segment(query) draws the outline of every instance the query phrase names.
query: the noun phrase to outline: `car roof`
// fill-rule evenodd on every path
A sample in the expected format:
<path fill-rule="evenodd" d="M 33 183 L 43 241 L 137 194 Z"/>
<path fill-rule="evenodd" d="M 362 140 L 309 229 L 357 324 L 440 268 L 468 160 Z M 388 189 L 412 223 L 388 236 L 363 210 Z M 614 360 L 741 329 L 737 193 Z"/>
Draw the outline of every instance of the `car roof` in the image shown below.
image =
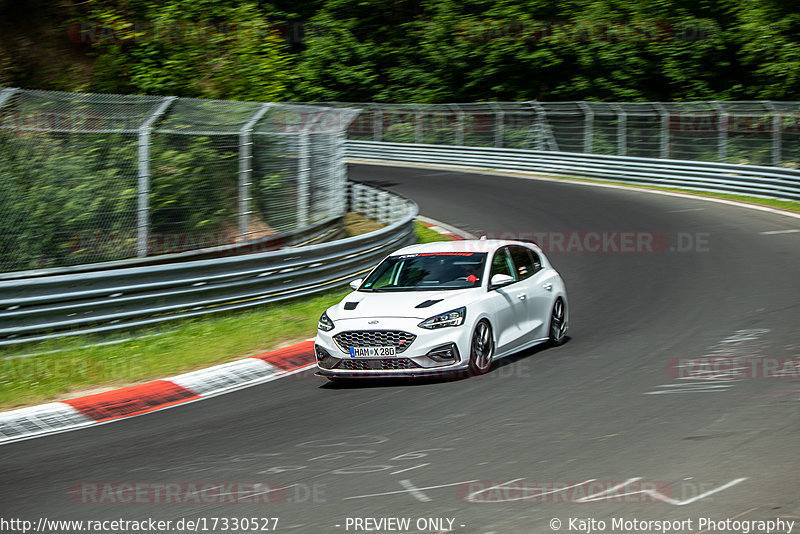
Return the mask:
<path fill-rule="evenodd" d="M 530 243 L 510 240 L 488 239 L 482 240 L 467 240 L 445 241 L 412 245 L 399 250 L 391 254 L 392 256 L 406 254 L 429 253 L 468 252 L 491 252 L 503 246 L 510 245 L 523 245 L 534 249 L 540 252 L 536 246 Z"/>

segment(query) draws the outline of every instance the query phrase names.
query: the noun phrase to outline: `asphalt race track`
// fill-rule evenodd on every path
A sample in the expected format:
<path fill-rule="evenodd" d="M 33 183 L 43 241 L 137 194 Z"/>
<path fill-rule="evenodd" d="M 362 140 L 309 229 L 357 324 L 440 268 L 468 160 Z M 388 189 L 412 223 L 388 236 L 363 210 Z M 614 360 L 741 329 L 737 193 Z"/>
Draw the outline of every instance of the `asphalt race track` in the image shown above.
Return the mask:
<path fill-rule="evenodd" d="M 702 532 L 703 520 L 800 520 L 799 486 L 800 381 L 786 359 L 800 359 L 800 232 L 800 219 L 692 199 L 570 183 L 408 168 L 352 165 L 350 177 L 386 187 L 417 200 L 422 214 L 480 234 L 538 239 L 567 282 L 570 300 L 570 341 L 558 348 L 533 350 L 499 362 L 485 377 L 446 381 L 385 381 L 356 386 L 331 385 L 309 372 L 215 398 L 109 424 L 2 446 L 0 454 L 2 516 L 25 519 L 128 520 L 205 520 L 197 531 L 220 532 L 265 531 L 222 524 L 222 518 L 279 518 L 277 532 L 358 532 L 353 518 L 409 518 L 409 529 L 376 531 L 437 532 L 449 526 L 456 533 L 553 532 L 559 519 L 562 533 L 602 520 L 610 533 L 613 519 L 684 521 L 678 531 Z"/>

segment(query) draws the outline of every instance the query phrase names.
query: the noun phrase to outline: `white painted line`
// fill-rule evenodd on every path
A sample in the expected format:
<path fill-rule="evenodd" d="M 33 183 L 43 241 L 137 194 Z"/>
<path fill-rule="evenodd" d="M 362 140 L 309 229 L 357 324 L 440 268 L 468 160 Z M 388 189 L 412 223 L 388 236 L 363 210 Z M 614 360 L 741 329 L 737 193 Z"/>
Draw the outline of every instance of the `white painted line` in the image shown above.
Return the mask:
<path fill-rule="evenodd" d="M 697 386 L 698 387 L 710 387 L 716 384 L 728 383 L 732 383 L 739 382 L 736 380 L 729 379 L 719 380 L 703 379 L 701 380 L 709 382 L 707 383 L 690 383 L 668 384 L 656 386 L 662 388 L 681 388 Z M 688 378 L 686 377 L 680 377 L 682 378 L 677 378 L 678 380 Z M 723 384 L 726 385 L 733 385 L 731 384 Z"/>
<path fill-rule="evenodd" d="M 419 465 L 412 467 L 400 470 L 391 473 L 389 474 L 393 475 L 401 473 L 430 465 L 430 463 L 424 463 Z"/>
<path fill-rule="evenodd" d="M 703 211 L 706 209 L 704 208 L 686 208 L 688 209 L 670 210 L 665 212 L 668 213 L 681 213 L 697 211 Z"/>
<path fill-rule="evenodd" d="M 684 393 L 706 393 L 724 391 L 733 386 L 727 385 L 720 385 L 718 386 L 706 386 L 695 388 L 686 387 L 681 389 L 674 389 L 646 392 L 642 394 L 648 395 L 673 394 Z"/>
<path fill-rule="evenodd" d="M 760 232 L 763 235 L 770 235 L 787 234 L 796 233 L 800 232 L 800 229 L 789 229 L 787 230 L 779 230 Z"/>
<path fill-rule="evenodd" d="M 410 494 L 420 501 L 423 502 L 430 502 L 432 499 L 426 495 L 412 484 L 409 480 L 401 480 L 399 483 L 404 487 L 408 489 Z"/>
<path fill-rule="evenodd" d="M 629 479 L 625 482 L 604 491 L 598 494 L 594 494 L 574 501 L 583 503 L 601 500 L 604 495 L 611 494 L 615 500 L 629 495 L 646 494 L 653 498 L 675 506 L 682 506 L 687 505 L 729 488 L 748 479 L 742 478 L 735 479 L 717 488 L 704 492 L 684 501 L 678 500 L 664 495 L 657 491 L 649 489 L 640 490 L 624 493 L 617 493 L 616 490 L 629 484 L 642 479 L 638 477 Z"/>
<path fill-rule="evenodd" d="M 390 495 L 408 493 L 412 490 L 406 489 L 402 490 L 393 491 L 371 494 L 360 495 L 356 496 L 346 497 L 342 500 L 347 500 Z M 461 482 L 431 486 L 420 488 L 414 488 L 414 490 L 418 491 L 442 488 L 447 487 L 457 486 L 462 484 L 466 484 L 478 481 L 474 479 Z"/>

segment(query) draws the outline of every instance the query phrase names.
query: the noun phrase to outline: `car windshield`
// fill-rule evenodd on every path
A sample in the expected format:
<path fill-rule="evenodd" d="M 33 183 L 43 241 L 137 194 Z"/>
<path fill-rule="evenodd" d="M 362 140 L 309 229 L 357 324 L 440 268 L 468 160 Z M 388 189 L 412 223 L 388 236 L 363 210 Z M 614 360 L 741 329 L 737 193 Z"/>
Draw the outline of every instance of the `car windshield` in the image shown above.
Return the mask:
<path fill-rule="evenodd" d="M 365 280 L 359 291 L 415 291 L 452 290 L 479 287 L 482 281 L 487 254 L 467 252 L 447 252 L 445 253 L 423 253 L 392 256 L 385 259 Z"/>

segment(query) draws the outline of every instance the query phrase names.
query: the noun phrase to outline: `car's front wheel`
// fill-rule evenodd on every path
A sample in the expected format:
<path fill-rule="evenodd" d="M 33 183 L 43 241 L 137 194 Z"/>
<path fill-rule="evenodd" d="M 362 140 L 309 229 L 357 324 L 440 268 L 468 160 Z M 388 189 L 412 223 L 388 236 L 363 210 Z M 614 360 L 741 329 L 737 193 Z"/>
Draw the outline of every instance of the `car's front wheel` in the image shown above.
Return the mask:
<path fill-rule="evenodd" d="M 487 321 L 481 320 L 476 326 L 471 341 L 469 366 L 470 372 L 474 375 L 485 374 L 490 369 L 494 348 L 491 327 Z"/>
<path fill-rule="evenodd" d="M 563 300 L 559 297 L 555 302 L 551 314 L 549 332 L 549 344 L 552 346 L 557 346 L 563 344 L 566 338 L 566 333 L 567 329 L 565 307 Z"/>

